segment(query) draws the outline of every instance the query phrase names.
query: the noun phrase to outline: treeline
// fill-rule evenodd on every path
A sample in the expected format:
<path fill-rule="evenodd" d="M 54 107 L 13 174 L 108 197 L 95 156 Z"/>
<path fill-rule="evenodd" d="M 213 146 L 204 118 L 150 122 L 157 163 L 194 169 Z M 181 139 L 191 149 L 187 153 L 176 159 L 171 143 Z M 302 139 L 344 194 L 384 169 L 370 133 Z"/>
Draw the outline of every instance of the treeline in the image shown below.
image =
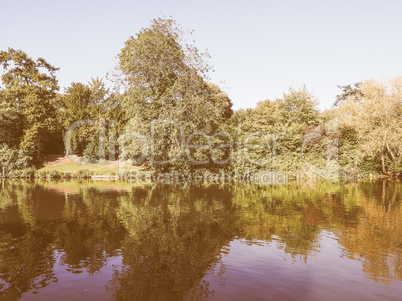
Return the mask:
<path fill-rule="evenodd" d="M 152 21 L 151 25 L 128 39 L 118 56 L 119 63 L 112 87 L 108 87 L 102 79 L 96 78 L 87 83 L 73 83 L 60 93 L 56 74 L 57 68 L 41 58 L 34 60 L 21 50 L 10 49 L 0 52 L 0 63 L 4 70 L 0 90 L 0 162 L 3 176 L 19 169 L 40 165 L 44 154 L 76 154 L 88 162 L 97 162 L 109 159 L 129 160 L 150 170 L 166 172 L 172 170 L 191 172 L 202 170 L 236 173 L 269 171 L 308 175 L 317 174 L 324 176 L 379 174 L 398 176 L 401 172 L 402 145 L 402 76 L 385 83 L 371 80 L 343 87 L 331 110 L 319 112 L 317 99 L 304 87 L 291 89 L 278 99 L 261 101 L 255 108 L 233 111 L 231 99 L 216 85 L 209 82 L 208 73 L 211 69 L 205 60 L 209 57 L 191 44 L 185 43 L 186 36 L 174 20 L 160 18 Z"/>

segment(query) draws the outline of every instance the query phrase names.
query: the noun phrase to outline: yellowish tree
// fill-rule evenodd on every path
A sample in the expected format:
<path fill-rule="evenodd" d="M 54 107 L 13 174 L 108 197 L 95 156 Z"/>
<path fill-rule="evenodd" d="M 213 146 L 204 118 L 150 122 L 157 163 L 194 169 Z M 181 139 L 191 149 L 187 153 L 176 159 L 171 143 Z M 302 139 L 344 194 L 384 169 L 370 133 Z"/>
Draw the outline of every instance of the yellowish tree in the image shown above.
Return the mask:
<path fill-rule="evenodd" d="M 399 176 L 401 172 L 402 146 L 402 75 L 386 81 L 372 80 L 367 80 L 359 85 L 360 93 L 355 93 L 348 97 L 339 107 L 339 113 L 341 126 L 353 127 L 357 133 L 359 145 L 359 152 L 361 156 L 379 157 L 381 161 L 381 170 L 384 175 L 393 176 Z"/>

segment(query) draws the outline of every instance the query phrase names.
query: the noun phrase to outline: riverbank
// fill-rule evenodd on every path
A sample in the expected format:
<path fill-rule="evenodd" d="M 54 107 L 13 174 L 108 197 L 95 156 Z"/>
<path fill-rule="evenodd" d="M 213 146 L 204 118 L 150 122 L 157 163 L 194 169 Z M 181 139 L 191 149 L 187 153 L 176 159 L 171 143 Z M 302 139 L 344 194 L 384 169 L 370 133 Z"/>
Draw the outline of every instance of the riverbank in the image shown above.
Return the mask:
<path fill-rule="evenodd" d="M 316 169 L 306 168 L 295 171 L 290 171 L 280 172 L 272 170 L 256 171 L 252 172 L 248 171 L 244 172 L 234 171 L 212 171 L 205 169 L 200 169 L 190 172 L 185 172 L 173 171 L 160 173 L 148 170 L 145 167 L 133 165 L 127 161 L 115 161 L 111 162 L 107 161 L 103 163 L 86 161 L 82 158 L 75 156 L 51 155 L 47 155 L 44 159 L 42 166 L 38 169 L 30 168 L 20 171 L 14 171 L 6 178 L 24 178 L 55 179 L 81 179 L 104 180 L 137 179 L 153 181 L 174 182 L 179 182 L 192 180 L 221 183 L 232 183 L 245 182 L 259 184 L 284 184 L 291 180 L 317 180 L 321 178 L 334 182 L 341 180 L 370 179 L 375 179 L 383 176 L 376 174 L 361 175 L 353 177 L 343 177 L 341 172 L 328 171 Z"/>
<path fill-rule="evenodd" d="M 44 159 L 42 165 L 36 168 L 34 167 L 27 168 L 23 170 L 16 170 L 12 171 L 7 174 L 2 176 L 4 178 L 42 178 L 57 179 L 62 178 L 66 179 L 75 178 L 118 178 L 127 176 L 127 174 L 135 172 L 145 175 L 150 174 L 144 168 L 130 164 L 129 162 L 123 161 L 106 162 L 102 163 L 98 162 L 87 162 L 82 158 L 75 156 L 51 155 L 47 155 Z"/>

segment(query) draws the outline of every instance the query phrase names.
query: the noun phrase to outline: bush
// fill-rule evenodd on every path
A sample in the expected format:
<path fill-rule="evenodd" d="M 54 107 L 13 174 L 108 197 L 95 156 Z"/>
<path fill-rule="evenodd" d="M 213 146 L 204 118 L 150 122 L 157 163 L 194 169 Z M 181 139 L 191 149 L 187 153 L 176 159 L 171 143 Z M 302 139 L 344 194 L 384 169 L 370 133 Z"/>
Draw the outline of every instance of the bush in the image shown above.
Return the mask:
<path fill-rule="evenodd" d="M 11 148 L 5 144 L 0 144 L 0 175 L 3 177 L 10 177 L 8 176 L 16 177 L 16 175 L 21 176 L 20 170 L 27 168 L 28 164 L 32 159 L 24 151 Z"/>
<path fill-rule="evenodd" d="M 126 171 L 122 172 L 121 172 L 118 174 L 119 178 L 126 179 L 130 179 L 131 177 L 130 173 Z"/>
<path fill-rule="evenodd" d="M 23 173 L 21 170 L 13 170 L 8 173 L 8 177 L 15 178 L 20 178 Z"/>
<path fill-rule="evenodd" d="M 21 177 L 26 178 L 27 178 L 31 179 L 35 177 L 35 169 L 33 168 L 27 168 L 29 169 L 25 169 L 21 175 Z"/>
<path fill-rule="evenodd" d="M 71 173 L 67 172 L 63 172 L 65 173 L 61 174 L 61 177 L 65 179 L 71 179 L 72 177 Z"/>
<path fill-rule="evenodd" d="M 52 179 L 60 179 L 61 177 L 60 173 L 56 170 L 52 170 L 49 174 L 49 178 Z"/>
<path fill-rule="evenodd" d="M 47 171 L 40 171 L 39 174 L 39 178 L 43 178 L 41 179 L 46 178 L 47 178 L 47 174 L 48 175 Z"/>
<path fill-rule="evenodd" d="M 79 178 L 85 179 L 90 178 L 93 174 L 92 172 L 86 169 L 83 169 L 76 172 L 76 177 Z"/>

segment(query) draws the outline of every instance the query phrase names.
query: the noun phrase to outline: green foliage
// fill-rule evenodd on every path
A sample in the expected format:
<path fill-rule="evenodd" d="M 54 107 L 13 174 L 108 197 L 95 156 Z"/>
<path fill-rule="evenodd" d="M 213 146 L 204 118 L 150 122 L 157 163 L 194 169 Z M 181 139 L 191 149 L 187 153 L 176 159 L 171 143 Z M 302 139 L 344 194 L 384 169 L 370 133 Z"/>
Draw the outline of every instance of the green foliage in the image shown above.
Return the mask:
<path fill-rule="evenodd" d="M 0 99 L 2 104 L 7 103 L 10 110 L 15 110 L 7 114 L 7 118 L 17 118 L 15 111 L 17 111 L 22 115 L 22 121 L 23 135 L 18 129 L 13 135 L 14 140 L 20 140 L 20 148 L 27 151 L 38 160 L 41 158 L 41 153 L 48 134 L 54 131 L 56 126 L 56 117 L 54 103 L 56 92 L 59 88 L 54 73 L 59 69 L 52 66 L 42 58 L 39 58 L 35 61 L 22 51 L 9 48 L 8 51 L 0 51 L 0 64 L 5 71 L 1 78 L 5 89 L 0 91 Z M 12 133 L 8 132 L 9 136 Z"/>
<path fill-rule="evenodd" d="M 75 175 L 77 178 L 88 179 L 86 178 L 91 178 L 91 177 L 93 174 L 94 173 L 87 169 L 82 169 L 78 171 L 77 171 Z"/>
<path fill-rule="evenodd" d="M 88 84 L 76 83 L 72 83 L 70 87 L 66 88 L 64 95 L 60 95 L 58 99 L 58 104 L 60 112 L 59 117 L 60 124 L 65 132 L 74 122 L 82 120 L 89 120 L 88 124 L 83 125 L 75 130 L 71 139 L 72 149 L 74 153 L 84 156 L 87 159 L 99 159 L 99 139 L 100 127 L 105 126 L 105 143 L 106 149 L 115 149 L 117 146 L 115 141 L 109 141 L 109 132 L 120 132 L 125 122 L 124 114 L 121 108 L 119 94 L 111 92 L 105 85 L 102 79 L 95 78 L 91 80 Z"/>
<path fill-rule="evenodd" d="M 31 179 L 35 177 L 35 172 L 36 172 L 35 168 L 28 168 L 23 171 L 23 175 L 21 175 L 25 178 L 27 178 Z"/>
<path fill-rule="evenodd" d="M 303 87 L 297 90 L 290 88 L 288 93 L 284 93 L 283 98 L 277 100 L 278 104 L 278 114 L 280 123 L 288 127 L 296 124 L 300 127 L 303 127 L 312 125 L 316 126 L 319 122 L 318 116 L 319 114 L 317 107 L 318 103 L 317 99 L 310 93 L 304 85 Z"/>
<path fill-rule="evenodd" d="M 342 127 L 340 129 L 340 134 L 339 157 L 339 163 L 342 167 L 344 171 L 345 175 L 353 176 L 357 176 L 361 171 L 362 167 L 360 163 L 358 152 L 358 143 L 357 134 L 354 128 Z M 376 170 L 371 168 L 370 168 L 371 171 Z"/>
<path fill-rule="evenodd" d="M 358 85 L 359 93 L 349 94 L 337 110 L 342 127 L 346 129 L 353 129 L 358 145 L 359 161 L 374 171 L 379 171 L 388 176 L 398 176 L 402 174 L 402 100 L 402 77 L 400 76 L 385 82 L 373 80 L 367 80 Z"/>
<path fill-rule="evenodd" d="M 60 179 L 61 177 L 60 173 L 56 170 L 52 170 L 48 175 L 49 178 L 52 179 Z"/>
<path fill-rule="evenodd" d="M 259 103 L 255 109 L 240 110 L 235 113 L 231 122 L 232 126 L 232 135 L 238 138 L 236 144 L 236 148 L 234 154 L 234 169 L 238 172 L 255 172 L 260 170 L 295 171 L 303 166 L 303 156 L 308 152 L 313 153 L 313 157 L 317 154 L 322 153 L 321 149 L 303 149 L 303 142 L 308 132 L 315 129 L 321 123 L 317 106 L 317 101 L 305 87 L 298 90 L 290 89 L 289 92 L 284 94 L 283 98 L 272 101 L 266 100 Z M 321 140 L 319 139 L 319 143 L 321 146 Z M 321 138 L 321 134 L 317 138 Z"/>
<path fill-rule="evenodd" d="M 297 90 L 291 89 L 276 101 L 264 100 L 252 109 L 241 109 L 234 113 L 231 100 L 217 85 L 208 82 L 208 73 L 211 69 L 206 60 L 210 57 L 185 41 L 188 37 L 174 19 L 160 18 L 151 21 L 151 25 L 128 39 L 118 56 L 120 77 L 114 90 L 109 89 L 102 79 L 96 78 L 86 84 L 73 82 L 62 94 L 56 94 L 59 88 L 55 73 L 57 69 L 41 58 L 34 60 L 21 50 L 0 51 L 0 65 L 5 70 L 1 76 L 0 99 L 0 146 L 5 149 L 4 159 L 17 150 L 23 150 L 15 158 L 32 158 L 32 163 L 40 163 L 43 151 L 61 152 L 65 132 L 78 121 L 82 121 L 64 147 L 66 154 L 77 154 L 81 163 L 103 162 L 108 152 L 154 171 L 179 171 L 195 173 L 196 169 L 213 172 L 229 172 L 236 174 L 247 172 L 272 171 L 310 174 L 312 166 L 318 169 L 328 169 L 330 159 L 338 162 L 345 176 L 355 176 L 361 173 L 382 173 L 389 176 L 402 175 L 402 123 L 402 76 L 386 82 L 370 80 L 338 87 L 342 90 L 331 110 L 319 113 L 316 99 L 304 86 Z M 327 129 L 327 124 L 333 120 L 341 120 L 336 132 Z M 24 164 L 8 163 L 2 169 L 9 173 Z M 336 175 L 338 166 L 325 172 Z"/>
<path fill-rule="evenodd" d="M 39 171 L 38 176 L 39 178 L 46 179 L 49 173 L 48 171 Z"/>
<path fill-rule="evenodd" d="M 0 144 L 0 164 L 1 172 L 0 176 L 4 177 L 9 176 L 15 171 L 24 169 L 28 167 L 29 162 L 31 159 L 25 151 L 11 148 L 5 144 Z"/>
<path fill-rule="evenodd" d="M 182 150 L 183 140 L 188 138 L 193 133 L 201 131 L 207 135 L 214 134 L 224 122 L 232 113 L 230 99 L 216 86 L 208 84 L 205 80 L 205 75 L 209 68 L 203 59 L 204 55 L 192 46 L 179 44 L 183 38 L 182 31 L 173 20 L 160 18 L 152 21 L 151 26 L 140 31 L 136 36 L 127 40 L 119 56 L 120 69 L 124 75 L 124 80 L 127 88 L 125 92 L 122 105 L 129 119 L 124 135 L 119 139 L 123 149 L 123 156 L 127 158 L 140 159 L 139 162 L 147 161 L 150 167 L 164 170 L 171 168 L 190 170 L 195 166 L 188 159 L 189 153 Z M 211 152 L 199 150 L 193 154 L 197 161 L 204 161 L 210 165 Z M 199 135 L 192 140 L 195 146 L 200 145 L 205 137 Z M 172 161 L 165 164 L 157 164 L 158 161 Z"/>
<path fill-rule="evenodd" d="M 61 178 L 66 179 L 71 179 L 72 177 L 71 173 L 67 172 L 63 172 L 62 174 L 61 172 Z"/>
<path fill-rule="evenodd" d="M 23 116 L 16 105 L 8 104 L 5 99 L 1 99 L 2 94 L 0 90 L 0 144 L 7 144 L 9 147 L 18 148 L 23 135 Z"/>

